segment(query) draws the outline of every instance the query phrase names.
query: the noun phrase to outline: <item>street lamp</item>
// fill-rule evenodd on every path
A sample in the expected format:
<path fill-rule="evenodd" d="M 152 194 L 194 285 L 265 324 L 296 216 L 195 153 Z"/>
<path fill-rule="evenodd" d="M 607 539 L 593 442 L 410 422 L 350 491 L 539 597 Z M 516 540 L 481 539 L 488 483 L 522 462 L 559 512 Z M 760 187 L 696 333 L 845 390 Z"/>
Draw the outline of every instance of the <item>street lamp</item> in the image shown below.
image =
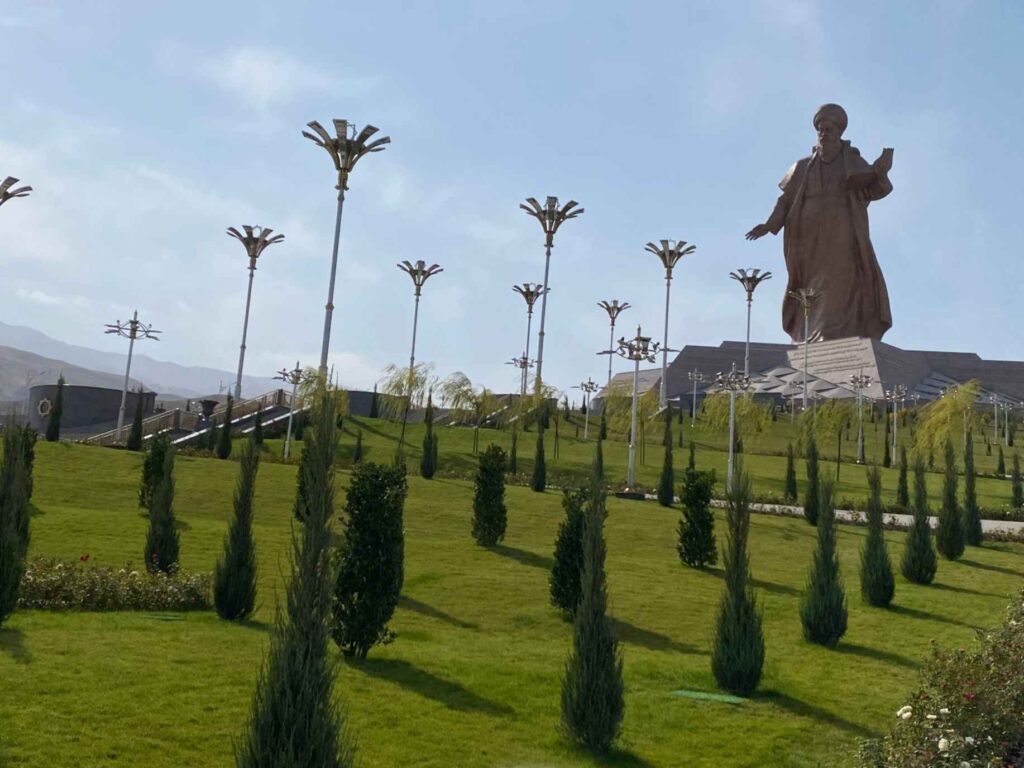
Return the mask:
<path fill-rule="evenodd" d="M 993 404 L 993 442 L 997 444 L 998 440 L 999 423 L 998 418 L 998 399 L 996 394 L 990 395 L 990 400 Z"/>
<path fill-rule="evenodd" d="M 618 299 L 614 299 L 610 301 L 600 301 L 597 305 L 606 311 L 610 320 L 610 329 L 609 346 L 608 350 L 609 356 L 607 389 L 610 389 L 612 374 L 612 355 L 615 350 L 614 334 L 616 321 L 619 314 L 623 311 L 631 307 L 630 303 L 624 301 L 620 303 Z"/>
<path fill-rule="evenodd" d="M 750 376 L 749 359 L 752 300 L 753 294 L 760 283 L 771 278 L 773 274 L 769 271 L 761 273 L 759 269 L 755 268 L 748 273 L 744 268 L 730 273 L 730 277 L 738 281 L 744 288 L 746 292 L 747 310 L 746 336 L 744 366 L 744 375 Z"/>
<path fill-rule="evenodd" d="M 693 383 L 693 394 L 691 416 L 691 427 L 695 426 L 696 403 L 697 391 L 698 385 L 705 381 L 705 377 L 703 373 L 696 369 L 687 373 L 687 377 Z"/>
<path fill-rule="evenodd" d="M 804 337 L 803 341 L 804 347 L 803 392 L 803 408 L 807 409 L 808 387 L 808 357 L 809 315 L 810 309 L 820 298 L 823 292 L 815 288 L 800 288 L 788 292 L 788 296 L 798 301 L 803 309 L 804 319 Z"/>
<path fill-rule="evenodd" d="M 896 384 L 893 389 L 885 392 L 886 399 L 893 404 L 893 424 L 892 449 L 892 460 L 895 461 L 898 442 L 897 438 L 898 430 L 898 405 L 905 399 L 907 391 L 905 386 L 901 384 Z"/>
<path fill-rule="evenodd" d="M 590 408 L 590 397 L 593 392 L 597 391 L 598 386 L 590 377 L 588 380 L 572 388 L 578 388 L 582 390 L 584 398 L 585 419 L 584 440 L 588 439 L 589 420 Z"/>
<path fill-rule="evenodd" d="M 719 388 L 728 390 L 730 398 L 729 427 L 729 446 L 727 468 L 727 491 L 731 491 L 732 485 L 734 461 L 735 427 L 735 399 L 737 391 L 745 391 L 750 388 L 751 382 L 749 375 L 738 373 L 734 362 L 731 371 L 727 374 L 720 373 L 716 374 L 716 384 Z"/>
<path fill-rule="evenodd" d="M 249 274 L 238 369 L 234 395 L 236 401 L 240 401 L 241 397 L 242 376 L 246 346 L 246 340 L 254 273 L 257 267 L 257 260 L 265 249 L 271 245 L 281 242 L 285 239 L 284 234 L 272 235 L 273 229 L 243 225 L 244 234 L 234 227 L 228 227 L 226 233 L 241 242 L 249 259 Z"/>
<path fill-rule="evenodd" d="M 618 343 L 618 349 L 612 352 L 602 351 L 597 354 L 617 354 L 634 362 L 632 398 L 630 439 L 626 487 L 626 493 L 635 494 L 635 461 L 637 430 L 638 378 L 640 360 L 655 363 L 660 346 L 659 342 L 652 344 L 651 338 L 642 335 L 640 326 L 638 324 L 636 337 L 629 340 L 621 337 Z"/>
<path fill-rule="evenodd" d="M 430 277 L 443 271 L 439 265 L 433 264 L 428 268 L 424 260 L 418 260 L 414 265 L 407 260 L 397 264 L 399 269 L 409 274 L 414 284 L 415 302 L 411 352 L 410 356 L 407 399 L 399 443 L 400 449 L 404 444 L 407 419 L 411 403 L 412 390 L 414 374 L 416 340 L 418 321 L 418 310 L 423 286 Z"/>
<path fill-rule="evenodd" d="M 857 397 L 858 429 L 857 452 L 857 462 L 863 464 L 865 460 L 864 446 L 863 423 L 862 405 L 863 399 L 863 391 L 871 385 L 872 381 L 872 376 L 861 373 L 850 375 L 849 380 L 856 391 Z"/>
<path fill-rule="evenodd" d="M 327 302 L 325 306 L 325 318 L 319 372 L 321 379 L 327 381 L 327 362 L 334 305 L 333 300 L 338 258 L 340 231 L 345 193 L 348 188 L 348 178 L 358 160 L 366 154 L 382 151 L 391 140 L 387 136 L 371 141 L 369 140 L 379 129 L 369 124 L 357 133 L 355 125 L 340 119 L 333 119 L 336 136 L 332 137 L 318 121 L 312 121 L 306 125 L 317 135 L 302 130 L 302 135 L 327 151 L 331 157 L 338 175 L 337 189 L 338 197 Z"/>
<path fill-rule="evenodd" d="M 107 334 L 115 334 L 129 339 L 129 348 L 121 401 L 118 414 L 116 437 L 117 442 L 121 441 L 132 358 L 134 343 L 136 339 L 151 339 L 159 342 L 157 335 L 162 332 L 154 330 L 151 325 L 144 324 L 138 320 L 138 314 L 136 309 L 131 320 L 122 323 L 119 319 L 113 324 L 105 324 Z"/>
<path fill-rule="evenodd" d="M 538 395 L 541 393 L 547 295 L 549 291 L 549 271 L 551 252 L 554 242 L 554 236 L 560 226 L 566 221 L 576 217 L 584 212 L 584 208 L 577 208 L 578 202 L 571 200 L 559 209 L 558 197 L 548 196 L 543 208 L 535 198 L 527 198 L 525 204 L 520 204 L 521 209 L 538 220 L 545 234 L 545 268 L 543 285 L 545 289 L 542 295 L 541 317 L 536 364 L 535 391 Z"/>
<path fill-rule="evenodd" d="M 538 298 L 547 291 L 542 284 L 524 283 L 512 286 L 515 292 L 522 296 L 527 306 L 527 329 L 525 350 L 521 359 L 523 364 L 516 366 L 522 368 L 521 397 L 525 397 L 527 385 L 527 369 L 533 365 L 529 358 L 533 308 Z"/>
<path fill-rule="evenodd" d="M 12 188 L 18 183 L 19 179 L 12 177 L 6 177 L 3 182 L 0 182 L 0 205 L 14 198 L 27 197 L 34 189 L 30 186 L 25 186 L 18 188 Z"/>
<path fill-rule="evenodd" d="M 660 406 L 665 408 L 667 400 L 667 360 L 668 350 L 669 304 L 672 272 L 676 264 L 685 256 L 693 253 L 696 249 L 696 245 L 688 245 L 686 241 L 663 240 L 658 243 L 649 242 L 645 245 L 645 249 L 658 257 L 664 266 L 665 272 L 666 290 L 664 331 L 662 355 L 663 359 L 660 392 Z"/>
<path fill-rule="evenodd" d="M 292 391 L 287 426 L 286 439 L 283 456 L 286 461 L 290 456 L 290 444 L 292 431 L 293 417 L 297 394 L 297 389 L 298 385 L 303 379 L 303 370 L 300 365 L 298 360 L 293 370 L 281 369 L 273 378 L 292 384 Z"/>

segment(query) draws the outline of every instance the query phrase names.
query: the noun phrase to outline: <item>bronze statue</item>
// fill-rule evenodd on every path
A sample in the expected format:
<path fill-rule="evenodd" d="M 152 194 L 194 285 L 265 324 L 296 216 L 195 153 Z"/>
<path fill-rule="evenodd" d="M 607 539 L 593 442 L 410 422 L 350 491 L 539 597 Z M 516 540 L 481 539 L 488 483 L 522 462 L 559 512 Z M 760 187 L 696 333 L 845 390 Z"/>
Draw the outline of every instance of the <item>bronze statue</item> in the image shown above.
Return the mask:
<path fill-rule="evenodd" d="M 841 139 L 849 118 L 838 104 L 827 104 L 818 109 L 813 121 L 819 139 L 810 156 L 796 161 L 779 184 L 782 192 L 768 220 L 752 228 L 745 237 L 752 241 L 769 233 L 776 234 L 784 227 L 784 252 L 788 275 L 787 294 L 782 306 L 783 326 L 795 343 L 804 341 L 803 307 L 789 292 L 804 288 L 814 288 L 822 295 L 809 309 L 808 338 L 812 341 L 851 337 L 881 339 L 892 323 L 888 292 L 870 240 L 867 207 L 871 201 L 882 199 L 893 190 L 887 175 L 892 166 L 893 150 L 887 147 L 871 165 L 866 162 L 848 140 Z"/>

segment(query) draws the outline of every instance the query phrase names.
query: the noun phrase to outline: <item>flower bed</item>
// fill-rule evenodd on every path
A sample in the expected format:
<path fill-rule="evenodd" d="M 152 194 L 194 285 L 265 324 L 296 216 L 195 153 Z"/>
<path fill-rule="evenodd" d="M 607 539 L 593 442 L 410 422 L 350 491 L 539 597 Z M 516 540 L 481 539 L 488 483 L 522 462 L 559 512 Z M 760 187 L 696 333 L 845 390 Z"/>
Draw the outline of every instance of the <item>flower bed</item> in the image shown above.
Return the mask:
<path fill-rule="evenodd" d="M 205 610 L 211 607 L 211 575 L 206 573 L 192 574 L 180 570 L 171 575 L 160 573 L 151 574 L 145 569 L 135 570 L 129 565 L 119 569 L 86 565 L 90 556 L 84 555 L 75 563 L 46 558 L 38 558 L 28 563 L 20 587 L 18 606 L 23 609 L 112 611 L 121 610 L 172 611 Z"/>
<path fill-rule="evenodd" d="M 1024 595 L 1024 591 L 1010 606 L 1003 627 L 981 635 L 979 646 L 975 650 L 936 651 L 923 669 L 921 686 L 895 714 L 895 724 L 890 734 L 882 741 L 865 744 L 862 750 L 863 765 L 873 768 L 923 768 L 927 766 L 951 766 L 965 768 L 1024 766 Z"/>

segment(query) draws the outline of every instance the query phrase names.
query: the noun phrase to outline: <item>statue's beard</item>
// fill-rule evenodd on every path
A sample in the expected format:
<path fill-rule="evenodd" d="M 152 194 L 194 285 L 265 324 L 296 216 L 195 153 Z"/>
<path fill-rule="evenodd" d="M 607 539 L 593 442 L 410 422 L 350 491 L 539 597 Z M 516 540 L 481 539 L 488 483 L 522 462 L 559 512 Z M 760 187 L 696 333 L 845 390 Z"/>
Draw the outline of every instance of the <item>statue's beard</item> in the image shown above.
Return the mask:
<path fill-rule="evenodd" d="M 838 153 L 841 147 L 840 141 L 824 141 L 819 143 L 819 153 L 825 161 L 832 161 Z"/>

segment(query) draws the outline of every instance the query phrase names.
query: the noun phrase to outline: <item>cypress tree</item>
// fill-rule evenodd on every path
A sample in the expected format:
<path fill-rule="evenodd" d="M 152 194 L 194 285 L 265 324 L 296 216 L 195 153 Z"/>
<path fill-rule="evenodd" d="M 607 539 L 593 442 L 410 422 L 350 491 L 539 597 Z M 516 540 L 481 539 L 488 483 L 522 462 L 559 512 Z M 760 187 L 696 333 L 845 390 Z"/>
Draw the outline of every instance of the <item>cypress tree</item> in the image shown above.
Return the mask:
<path fill-rule="evenodd" d="M 886 415 L 886 424 L 884 444 L 883 467 L 887 468 L 891 467 L 892 459 L 891 451 L 890 447 L 891 443 L 891 429 L 888 415 Z"/>
<path fill-rule="evenodd" d="M 545 456 L 543 436 L 543 429 L 538 429 L 534 465 L 531 480 L 531 489 L 536 492 L 544 492 L 546 487 L 546 473 Z"/>
<path fill-rule="evenodd" d="M 723 552 L 725 588 L 721 600 L 714 635 L 711 663 L 712 671 L 719 686 L 736 695 L 747 696 L 755 690 L 761 678 L 765 655 L 765 643 L 762 614 L 757 604 L 756 596 L 750 582 L 748 545 L 751 494 L 750 478 L 740 465 L 735 473 L 732 487 L 727 493 L 727 531 L 725 548 Z"/>
<path fill-rule="evenodd" d="M 588 498 L 588 489 L 583 488 L 573 491 L 563 490 L 562 504 L 565 514 L 564 520 L 560 523 L 555 544 L 552 572 L 549 578 L 549 587 L 552 604 L 569 617 L 574 615 L 580 599 L 580 581 L 583 564 L 583 531 L 585 523 L 585 508 Z"/>
<path fill-rule="evenodd" d="M 834 646 L 845 633 L 847 628 L 847 610 L 836 548 L 837 535 L 834 506 L 834 487 L 831 479 L 826 479 L 821 483 L 820 490 L 817 548 L 814 554 L 806 588 L 801 601 L 800 611 L 804 637 L 807 641 L 830 647 Z"/>
<path fill-rule="evenodd" d="M 820 512 L 820 501 L 821 493 L 820 488 L 819 457 L 813 433 L 808 438 L 806 454 L 807 485 L 804 504 L 804 517 L 810 525 L 817 525 Z"/>
<path fill-rule="evenodd" d="M 304 522 L 306 513 L 305 505 L 306 503 L 306 484 L 309 471 L 309 464 L 314 458 L 304 440 L 302 453 L 300 457 L 297 471 L 296 488 L 296 495 L 293 504 L 293 517 L 300 522 Z"/>
<path fill-rule="evenodd" d="M 891 563 L 884 535 L 884 509 L 881 496 L 881 473 L 877 467 L 872 467 L 866 472 L 869 488 L 869 499 L 867 509 L 868 532 L 864 547 L 861 552 L 860 575 L 860 587 L 863 600 L 870 605 L 878 607 L 887 607 L 893 599 L 895 586 Z"/>
<path fill-rule="evenodd" d="M 996 472 L 997 476 L 1004 477 L 1006 473 L 1004 455 L 1002 446 L 1000 445 L 998 449 L 998 454 Z"/>
<path fill-rule="evenodd" d="M 604 477 L 603 446 L 603 441 L 599 440 L 595 448 L 595 455 L 592 467 L 592 472 L 599 474 L 602 478 Z"/>
<path fill-rule="evenodd" d="M 360 427 L 357 433 L 357 437 L 353 455 L 353 463 L 358 464 L 363 460 L 363 455 L 364 451 L 363 444 L 362 431 Z"/>
<path fill-rule="evenodd" d="M 945 470 L 944 474 L 942 506 L 939 513 L 936 535 L 936 545 L 939 552 L 949 560 L 955 560 L 962 556 L 965 546 L 965 532 L 963 519 L 957 499 L 957 470 L 953 445 L 951 440 L 947 439 L 944 451 Z"/>
<path fill-rule="evenodd" d="M 338 554 L 332 614 L 332 637 L 345 655 L 365 659 L 372 645 L 390 642 L 394 636 L 387 626 L 398 603 L 404 579 L 404 548 L 403 515 L 407 484 L 404 465 L 386 466 L 365 462 L 354 468 L 347 494 L 345 530 Z"/>
<path fill-rule="evenodd" d="M 213 583 L 214 603 L 219 617 L 230 620 L 244 620 L 252 614 L 255 606 L 257 565 L 252 527 L 253 515 L 253 501 L 260 454 L 254 437 L 243 448 L 240 460 L 240 472 L 234 498 L 234 516 L 230 522 L 224 545 L 224 554 L 215 567 Z"/>
<path fill-rule="evenodd" d="M 140 483 L 138 494 L 138 505 L 140 509 L 149 510 L 152 505 L 154 493 L 162 477 L 165 463 L 166 455 L 170 449 L 170 440 L 166 434 L 158 434 L 151 439 L 142 464 Z"/>
<path fill-rule="evenodd" d="M 913 519 L 906 538 L 900 571 L 907 580 L 918 584 L 927 585 L 931 583 L 937 569 L 937 560 L 929 520 L 929 509 L 925 475 L 925 463 L 919 454 L 915 459 L 913 468 L 914 476 L 914 494 Z"/>
<path fill-rule="evenodd" d="M 715 479 L 714 471 L 703 472 L 687 468 L 684 474 L 680 495 L 682 514 L 677 530 L 678 535 L 677 550 L 682 562 L 690 567 L 701 568 L 716 564 L 717 554 L 714 530 L 714 517 L 710 505 Z"/>
<path fill-rule="evenodd" d="M 379 418 L 379 398 L 376 382 L 374 385 L 370 408 L 369 417 L 375 419 Z"/>
<path fill-rule="evenodd" d="M 432 479 L 436 471 L 436 449 L 434 444 L 436 439 L 433 428 L 433 418 L 434 418 L 431 393 L 428 393 L 428 401 L 425 413 L 425 417 L 424 421 L 426 429 L 423 441 L 420 468 L 421 476 L 425 479 Z"/>
<path fill-rule="evenodd" d="M 161 571 L 165 573 L 173 573 L 178 567 L 180 542 L 173 510 L 175 490 L 173 473 L 174 465 L 174 452 L 169 448 L 165 453 L 161 476 L 154 490 L 149 511 L 149 525 L 144 552 L 144 561 L 151 572 Z"/>
<path fill-rule="evenodd" d="M 54 442 L 59 441 L 63 408 L 63 398 L 65 383 L 63 375 L 60 375 L 58 380 L 56 394 L 49 415 L 45 432 L 45 440 L 49 442 Z"/>
<path fill-rule="evenodd" d="M 10 452 L 6 455 L 0 482 L 0 626 L 16 608 L 21 580 L 24 575 L 28 533 L 27 528 L 28 522 L 26 470 L 23 457 L 19 451 Z M 5 440 L 10 441 L 15 428 L 8 426 L 5 431 Z"/>
<path fill-rule="evenodd" d="M 512 434 L 510 451 L 509 456 L 509 470 L 510 474 L 515 475 L 517 472 L 517 453 L 518 431 L 517 427 L 514 426 Z"/>
<path fill-rule="evenodd" d="M 593 753 L 606 754 L 620 732 L 624 709 L 623 661 L 621 652 L 606 613 L 607 607 L 606 583 L 604 570 L 605 548 L 603 525 L 605 514 L 605 492 L 602 478 L 595 465 L 586 506 L 583 536 L 583 560 L 580 601 L 574 617 L 573 645 L 562 680 L 561 709 L 562 732 L 568 738 Z"/>
<path fill-rule="evenodd" d="M 896 504 L 903 510 L 909 509 L 910 503 L 908 487 L 908 466 L 907 455 L 905 446 L 901 446 L 900 451 L 900 463 L 898 477 Z"/>
<path fill-rule="evenodd" d="M 1015 450 L 1013 458 L 1011 479 L 1012 497 L 1012 506 L 1019 509 L 1024 505 L 1024 485 L 1022 485 L 1022 479 L 1019 454 Z"/>
<path fill-rule="evenodd" d="M 256 446 L 262 446 L 264 441 L 262 421 L 262 417 L 260 412 L 257 412 L 255 416 L 252 435 L 252 439 Z"/>
<path fill-rule="evenodd" d="M 231 422 L 233 402 L 230 394 L 227 399 L 224 420 L 217 436 L 216 450 L 216 454 L 218 458 L 223 460 L 229 457 L 232 449 L 231 432 Z"/>
<path fill-rule="evenodd" d="M 504 450 L 492 443 L 480 454 L 478 471 L 475 481 L 475 492 L 473 506 L 472 535 L 479 545 L 486 547 L 493 547 L 503 539 L 507 523 L 507 511 L 505 503 L 505 488 L 504 475 L 506 468 L 506 458 Z"/>
<path fill-rule="evenodd" d="M 785 483 L 784 500 L 791 504 L 796 503 L 798 495 L 797 483 L 794 452 L 792 442 L 787 447 L 787 459 L 785 479 Z"/>
<path fill-rule="evenodd" d="M 603 441 L 603 440 L 607 439 L 608 433 L 607 427 L 606 412 L 603 406 L 602 407 L 600 422 L 599 436 L 599 440 Z"/>
<path fill-rule="evenodd" d="M 35 446 L 38 439 L 38 433 L 31 426 L 26 424 L 19 431 L 15 428 L 18 433 L 17 439 L 13 445 L 21 455 L 25 471 L 25 484 L 26 502 L 31 502 L 34 488 L 34 470 Z"/>
<path fill-rule="evenodd" d="M 138 391 L 136 397 L 132 422 L 128 437 L 125 446 L 127 450 L 137 451 L 141 450 L 143 442 L 143 401 L 142 392 Z"/>
<path fill-rule="evenodd" d="M 695 443 L 692 439 L 689 445 L 688 467 L 691 471 L 696 468 L 695 455 Z"/>
<path fill-rule="evenodd" d="M 661 506 L 670 507 L 674 500 L 674 487 L 673 450 L 671 432 L 671 409 L 666 407 L 666 413 L 664 439 L 664 459 L 657 492 L 658 501 Z"/>
<path fill-rule="evenodd" d="M 964 453 L 964 492 L 963 513 L 966 543 L 973 546 L 980 546 L 982 542 L 981 512 L 977 501 L 976 484 L 976 472 L 974 458 L 973 438 L 969 430 Z"/>
<path fill-rule="evenodd" d="M 0 467 L 0 525 L 5 515 L 11 524 L 17 546 L 16 551 L 23 562 L 26 559 L 30 536 L 30 512 L 29 505 L 32 488 L 32 475 L 34 460 L 34 449 L 37 433 L 29 427 L 20 428 L 9 425 L 4 430 L 4 456 L 3 463 Z"/>
<path fill-rule="evenodd" d="M 330 606 L 330 544 L 329 521 L 333 513 L 336 439 L 333 398 L 321 388 L 317 395 L 318 411 L 304 454 L 311 457 L 304 466 L 306 473 L 305 526 L 292 528 L 292 574 L 287 583 L 285 611 L 278 613 L 266 658 L 260 670 L 247 729 L 236 752 L 237 768 L 264 768 L 268 766 L 316 766 L 320 768 L 347 768 L 354 764 L 353 749 L 345 731 L 344 722 L 333 695 L 335 666 L 328 654 L 328 614 Z"/>

